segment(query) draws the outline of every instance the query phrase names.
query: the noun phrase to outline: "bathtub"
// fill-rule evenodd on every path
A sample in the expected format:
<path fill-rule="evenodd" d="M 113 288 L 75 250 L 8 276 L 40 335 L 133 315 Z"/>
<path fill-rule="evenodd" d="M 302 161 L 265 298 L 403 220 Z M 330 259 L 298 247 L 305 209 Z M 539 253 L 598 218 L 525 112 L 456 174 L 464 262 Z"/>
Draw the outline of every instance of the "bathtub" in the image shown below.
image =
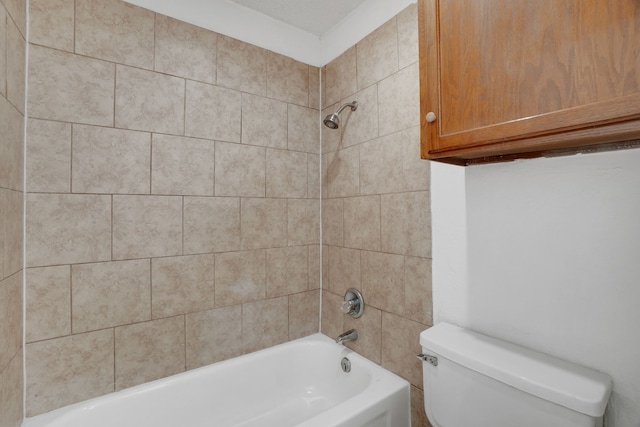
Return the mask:
<path fill-rule="evenodd" d="M 114 393 L 59 409 L 36 417 L 26 419 L 23 427 L 262 427 L 410 427 L 409 383 L 320 333 L 311 336 Z M 350 361 L 350 372 L 343 372 L 341 360 L 345 357 Z"/>

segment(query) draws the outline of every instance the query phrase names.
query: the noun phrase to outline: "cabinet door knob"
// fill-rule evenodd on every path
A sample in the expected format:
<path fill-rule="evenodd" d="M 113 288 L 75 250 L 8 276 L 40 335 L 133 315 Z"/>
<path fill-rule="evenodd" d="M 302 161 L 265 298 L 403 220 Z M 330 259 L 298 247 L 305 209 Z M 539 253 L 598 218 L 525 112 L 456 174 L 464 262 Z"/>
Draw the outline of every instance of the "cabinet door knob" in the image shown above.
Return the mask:
<path fill-rule="evenodd" d="M 437 117 L 435 113 L 433 112 L 428 112 L 426 116 L 426 121 L 429 123 L 431 123 L 435 121 Z"/>

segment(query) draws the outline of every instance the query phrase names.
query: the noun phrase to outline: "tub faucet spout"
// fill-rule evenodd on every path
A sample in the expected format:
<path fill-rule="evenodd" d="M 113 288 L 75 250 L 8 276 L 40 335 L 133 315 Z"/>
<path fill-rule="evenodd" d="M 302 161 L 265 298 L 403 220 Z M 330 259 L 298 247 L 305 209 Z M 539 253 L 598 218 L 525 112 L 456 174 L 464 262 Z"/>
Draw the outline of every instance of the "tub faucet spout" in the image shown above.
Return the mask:
<path fill-rule="evenodd" d="M 339 335 L 336 340 L 336 343 L 341 344 L 345 342 L 355 341 L 358 337 L 358 333 L 355 329 L 351 329 L 351 330 L 345 332 Z"/>

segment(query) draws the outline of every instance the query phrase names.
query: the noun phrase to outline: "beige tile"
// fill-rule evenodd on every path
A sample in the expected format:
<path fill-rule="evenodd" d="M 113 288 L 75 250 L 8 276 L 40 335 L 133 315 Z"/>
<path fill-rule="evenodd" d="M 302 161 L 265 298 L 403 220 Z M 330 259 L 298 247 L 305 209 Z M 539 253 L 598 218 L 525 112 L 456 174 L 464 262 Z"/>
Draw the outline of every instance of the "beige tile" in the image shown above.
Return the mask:
<path fill-rule="evenodd" d="M 30 43 L 42 45 L 70 52 L 74 51 L 74 18 L 75 12 L 74 7 L 75 3 L 74 0 L 29 0 L 29 7 L 30 31 L 29 35 Z"/>
<path fill-rule="evenodd" d="M 6 65 L 7 55 L 7 15 L 6 11 L 4 7 L 0 7 L 0 94 L 2 97 L 6 97 L 6 73 L 7 69 Z"/>
<path fill-rule="evenodd" d="M 164 73 L 212 84 L 216 82 L 216 64 L 217 36 L 215 32 L 180 21 L 160 14 L 155 14 L 155 70 Z"/>
<path fill-rule="evenodd" d="M 313 66 L 309 66 L 309 103 L 308 105 L 310 108 L 319 109 L 321 108 L 320 79 L 320 69 Z"/>
<path fill-rule="evenodd" d="M 70 192 L 71 178 L 71 124 L 33 119 L 29 119 L 27 133 L 27 161 L 26 186 L 28 192 L 51 192 L 66 193 Z"/>
<path fill-rule="evenodd" d="M 403 68 L 418 61 L 419 57 L 418 50 L 418 10 L 417 3 L 413 3 L 397 15 L 398 33 L 398 47 L 399 67 Z"/>
<path fill-rule="evenodd" d="M 326 245 L 322 245 L 321 259 L 322 275 L 322 284 L 329 284 L 329 247 Z M 324 290 L 329 286 L 322 286 Z"/>
<path fill-rule="evenodd" d="M 298 152 L 284 150 L 266 149 L 266 197 L 296 198 L 302 198 L 307 197 L 307 192 L 308 180 L 307 175 L 308 171 L 307 154 Z"/>
<path fill-rule="evenodd" d="M 241 247 L 244 249 L 251 249 L 281 247 L 287 246 L 287 199 L 263 199 L 253 198 L 253 199 L 241 199 Z"/>
<path fill-rule="evenodd" d="M 307 197 L 319 199 L 321 192 L 320 183 L 321 179 L 320 168 L 320 154 L 308 154 L 307 157 L 308 161 L 307 172 Z"/>
<path fill-rule="evenodd" d="M 328 283 L 324 284 L 330 291 L 339 295 L 344 295 L 349 288 L 362 289 L 360 250 L 346 248 L 335 246 L 328 246 L 328 255 L 329 269 L 328 276 L 329 278 Z"/>
<path fill-rule="evenodd" d="M 220 142 L 216 142 L 215 153 L 215 196 L 265 197 L 265 191 L 266 149 L 261 147 L 246 146 L 237 144 L 232 144 Z"/>
<path fill-rule="evenodd" d="M 267 65 L 267 95 L 268 97 L 303 106 L 309 106 L 309 66 L 305 64 L 285 56 L 272 52 L 268 52 Z"/>
<path fill-rule="evenodd" d="M 255 351 L 282 343 L 288 340 L 288 297 L 282 297 L 261 301 L 259 301 L 243 304 L 242 311 L 242 332 L 243 352 L 246 353 Z"/>
<path fill-rule="evenodd" d="M 134 323 L 151 319 L 151 277 L 149 260 L 136 260 L 132 261 L 121 261 L 93 264 L 73 265 L 71 270 L 72 280 L 72 328 L 74 334 Z"/>
<path fill-rule="evenodd" d="M 266 249 L 266 297 L 270 298 L 284 296 L 291 294 L 307 291 L 308 287 L 308 250 L 306 246 L 297 246 L 293 247 Z"/>
<path fill-rule="evenodd" d="M 381 225 L 380 206 L 380 196 L 364 196 L 362 197 L 354 197 L 345 199 L 344 204 L 344 246 L 354 248 L 378 251 L 381 247 L 381 236 L 380 229 Z"/>
<path fill-rule="evenodd" d="M 358 331 L 358 337 L 356 341 L 345 343 L 345 346 L 357 352 L 372 361 L 379 364 L 381 363 L 381 353 L 382 315 L 381 311 L 371 306 L 366 306 L 361 318 L 354 319 L 350 316 L 344 316 L 344 330 L 355 329 Z"/>
<path fill-rule="evenodd" d="M 111 259 L 111 196 L 44 194 L 27 194 L 26 244 L 29 249 L 26 264 L 30 267 L 89 262 L 107 261 Z"/>
<path fill-rule="evenodd" d="M 38 46 L 32 45 L 29 52 L 29 80 L 28 105 L 30 117 L 105 126 L 112 126 L 114 121 L 114 102 L 115 64 Z"/>
<path fill-rule="evenodd" d="M 4 252 L 4 276 L 12 275 L 23 268 L 23 193 L 16 191 L 6 191 L 4 201 L 6 203 L 4 209 Z"/>
<path fill-rule="evenodd" d="M 251 145 L 264 146 L 274 148 L 287 149 L 287 104 L 283 102 L 250 94 L 242 93 L 242 143 Z"/>
<path fill-rule="evenodd" d="M 320 294 L 319 289 L 307 292 L 291 295 L 289 297 L 289 326 L 289 339 L 291 340 L 307 336 L 319 332 L 319 316 Z"/>
<path fill-rule="evenodd" d="M 156 196 L 113 196 L 113 259 L 125 259 L 182 255 L 182 197 Z"/>
<path fill-rule="evenodd" d="M 359 194 L 359 147 L 355 146 L 327 154 L 326 161 L 323 166 L 324 170 L 323 184 L 327 189 L 327 195 L 329 198 L 354 196 Z"/>
<path fill-rule="evenodd" d="M 185 135 L 194 137 L 232 142 L 241 142 L 241 92 L 198 82 L 187 81 L 186 88 L 185 127 Z"/>
<path fill-rule="evenodd" d="M 70 266 L 57 266 L 55 267 L 34 268 L 26 270 L 26 343 L 64 336 L 71 334 L 71 271 Z"/>
<path fill-rule="evenodd" d="M 358 103 L 358 107 L 356 111 L 351 111 L 351 108 L 347 108 L 340 114 L 341 120 L 341 126 L 338 131 L 342 134 L 341 146 L 346 147 L 354 145 L 362 142 L 371 140 L 378 137 L 378 109 L 377 86 L 373 85 L 362 90 L 351 97 L 344 100 L 346 102 L 351 102 L 355 99 Z M 326 128 L 326 132 L 333 133 Z"/>
<path fill-rule="evenodd" d="M 235 89 L 254 94 L 265 96 L 266 90 L 267 51 L 259 47 L 225 36 L 219 35 L 218 39 L 217 62 L 218 69 L 217 76 L 217 84 L 230 88 Z"/>
<path fill-rule="evenodd" d="M 395 17 L 390 20 L 371 33 L 357 44 L 356 48 L 357 52 L 357 74 L 358 88 L 362 89 L 370 86 L 398 71 L 398 40 L 397 21 Z"/>
<path fill-rule="evenodd" d="M 129 194 L 149 194 L 150 188 L 150 176 L 151 136 L 147 133 L 91 126 L 73 125 L 72 157 L 72 192 L 78 193 Z"/>
<path fill-rule="evenodd" d="M 2 322 L 0 322 L 0 371 L 8 366 L 10 362 L 22 346 L 23 315 L 22 310 L 23 292 L 22 279 L 22 274 L 17 273 L 0 282 L 0 313 L 2 313 Z"/>
<path fill-rule="evenodd" d="M 382 243 L 382 250 L 387 252 L 431 258 L 431 220 L 429 191 L 404 193 L 392 194 L 381 196 L 381 209 L 382 225 L 381 229 Z"/>
<path fill-rule="evenodd" d="M 322 232 L 323 244 L 338 246 L 343 246 L 344 240 L 344 229 L 343 225 L 344 211 L 344 199 L 322 199 Z"/>
<path fill-rule="evenodd" d="M 184 254 L 192 254 L 231 251 L 238 250 L 240 246 L 240 199 L 234 198 L 184 197 Z"/>
<path fill-rule="evenodd" d="M 346 315 L 340 311 L 340 307 L 343 301 L 343 296 L 332 293 L 322 289 L 322 308 L 321 306 L 322 313 L 321 332 L 329 337 L 334 338 L 346 331 L 344 328 L 344 322 Z"/>
<path fill-rule="evenodd" d="M 417 62 L 382 80 L 378 85 L 379 132 L 381 136 L 420 125 L 419 81 L 418 64 Z"/>
<path fill-rule="evenodd" d="M 419 340 L 420 331 L 426 329 L 426 326 L 416 322 L 408 320 L 390 313 L 383 312 L 382 317 L 382 366 L 387 369 L 406 379 L 413 385 L 417 387 L 422 387 L 422 369 L 421 362 L 414 356 L 421 352 Z"/>
<path fill-rule="evenodd" d="M 11 190 L 7 190 L 0 187 L 0 225 L 0 244 L 0 248 L 2 251 L 2 258 L 0 258 L 0 281 L 7 277 L 4 273 L 4 254 L 6 253 L 5 246 L 6 237 L 5 233 L 5 229 L 4 225 L 6 221 L 6 216 L 5 214 L 7 201 L 6 200 L 6 194 Z"/>
<path fill-rule="evenodd" d="M 23 410 L 24 408 L 24 397 L 23 393 L 24 387 L 24 377 L 23 350 L 20 350 L 13 358 L 3 373 L 0 373 L 0 420 L 3 426 L 12 427 L 18 427 L 22 425 L 24 416 Z"/>
<path fill-rule="evenodd" d="M 424 394 L 423 390 L 414 386 L 411 386 L 410 396 L 411 402 L 411 425 L 414 427 L 432 427 L 427 417 L 425 412 L 424 401 Z"/>
<path fill-rule="evenodd" d="M 196 368 L 238 356 L 242 354 L 242 339 L 242 305 L 235 306 L 189 314 L 186 315 L 186 365 L 188 370 Z"/>
<path fill-rule="evenodd" d="M 185 371 L 185 322 L 184 315 L 119 327 L 115 329 L 115 385 L 116 391 L 179 373 Z"/>
<path fill-rule="evenodd" d="M 266 294 L 266 254 L 264 250 L 247 251 L 215 254 L 215 301 L 217 307 L 223 307 L 264 299 Z"/>
<path fill-rule="evenodd" d="M 320 231 L 320 204 L 318 199 L 289 199 L 288 202 L 287 218 L 288 223 L 287 227 L 288 245 L 306 245 L 319 243 Z"/>
<path fill-rule="evenodd" d="M 308 245 L 309 271 L 309 284 L 308 289 L 311 290 L 320 289 L 321 279 L 321 269 L 320 244 L 314 245 Z"/>
<path fill-rule="evenodd" d="M 3 142 L 0 148 L 0 187 L 21 191 L 23 190 L 23 183 L 24 121 L 23 115 L 3 97 L 0 96 L 0 134 L 3 138 Z"/>
<path fill-rule="evenodd" d="M 154 15 L 152 11 L 135 6 L 120 0 L 76 0 L 75 39 L 75 51 L 80 54 L 132 66 L 149 69 L 153 69 L 154 53 Z"/>
<path fill-rule="evenodd" d="M 180 78 L 130 67 L 118 65 L 116 70 L 115 103 L 115 121 L 116 127 L 138 130 L 179 135 L 184 134 L 185 118 L 185 80 Z"/>
<path fill-rule="evenodd" d="M 405 308 L 404 317 L 429 325 L 433 324 L 432 305 L 432 265 L 430 259 L 413 257 L 405 257 Z"/>
<path fill-rule="evenodd" d="M 13 20 L 18 26 L 23 36 L 26 35 L 26 8 L 27 2 L 24 0 L 4 0 L 2 1 L 8 13 L 9 19 L 13 18 Z"/>
<path fill-rule="evenodd" d="M 405 310 L 404 256 L 384 253 L 363 251 L 361 255 L 362 271 L 363 295 L 366 295 L 367 304 L 385 311 L 392 312 L 402 316 Z"/>
<path fill-rule="evenodd" d="M 210 309 L 214 307 L 214 254 L 201 255 L 152 259 L 152 315 L 154 319 L 164 317 Z"/>
<path fill-rule="evenodd" d="M 29 374 L 27 378 L 26 395 L 26 416 L 30 417 L 74 403 L 109 393 L 114 391 L 114 343 L 113 330 L 109 329 L 89 333 L 26 344 L 26 369 Z"/>
<path fill-rule="evenodd" d="M 361 194 L 376 194 L 393 193 L 401 191 L 404 183 L 403 178 L 403 146 L 402 133 L 398 132 L 375 140 L 363 143 L 360 147 L 360 162 L 359 166 L 360 176 L 360 190 Z"/>
<path fill-rule="evenodd" d="M 25 50 L 25 39 L 18 29 L 12 21 L 7 21 L 7 58 L 6 63 L 7 69 L 6 73 L 7 85 L 7 98 L 20 112 L 24 113 L 25 109 Z"/>
<path fill-rule="evenodd" d="M 182 195 L 194 195 L 213 196 L 214 190 L 214 158 L 215 146 L 213 141 L 163 135 L 153 135 L 152 152 L 152 181 L 151 189 L 153 194 Z"/>
<path fill-rule="evenodd" d="M 420 127 L 413 127 L 402 132 L 403 154 L 403 171 L 404 191 L 425 191 L 430 190 L 430 161 L 420 159 Z"/>
<path fill-rule="evenodd" d="M 289 104 L 288 109 L 288 149 L 310 153 L 320 153 L 320 148 L 319 139 L 320 133 L 319 129 L 320 123 L 318 110 L 300 106 Z"/>
<path fill-rule="evenodd" d="M 330 105 L 336 103 L 345 98 L 357 92 L 356 57 L 356 46 L 353 46 L 333 61 L 326 65 L 326 98 L 322 105 Z"/>

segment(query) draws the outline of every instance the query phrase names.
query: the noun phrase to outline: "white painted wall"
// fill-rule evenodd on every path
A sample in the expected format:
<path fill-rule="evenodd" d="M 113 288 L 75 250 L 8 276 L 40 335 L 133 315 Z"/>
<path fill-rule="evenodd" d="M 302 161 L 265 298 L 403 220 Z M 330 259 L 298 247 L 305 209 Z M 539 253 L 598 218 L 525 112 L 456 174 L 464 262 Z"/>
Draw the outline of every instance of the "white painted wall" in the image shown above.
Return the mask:
<path fill-rule="evenodd" d="M 464 171 L 466 184 L 463 190 L 445 181 L 447 171 L 433 167 L 434 265 L 434 311 L 437 321 L 448 321 L 606 372 L 614 378 L 614 391 L 607 415 L 607 427 L 640 427 L 640 149 L 469 167 Z M 446 239 L 452 228 L 461 227 L 461 216 L 466 216 L 466 242 L 453 247 Z M 442 261 L 441 255 L 467 260 L 467 266 L 461 264 L 454 273 L 450 260 Z M 447 189 L 452 200 L 441 202 Z"/>
<path fill-rule="evenodd" d="M 347 16 L 336 16 L 338 24 L 320 38 L 310 33 L 272 18 L 268 16 L 226 0 L 124 0 L 130 3 L 205 28 L 284 55 L 310 65 L 321 67 L 337 57 L 385 22 L 417 0 L 367 0 Z M 328 14 L 335 13 L 327 9 Z"/>

